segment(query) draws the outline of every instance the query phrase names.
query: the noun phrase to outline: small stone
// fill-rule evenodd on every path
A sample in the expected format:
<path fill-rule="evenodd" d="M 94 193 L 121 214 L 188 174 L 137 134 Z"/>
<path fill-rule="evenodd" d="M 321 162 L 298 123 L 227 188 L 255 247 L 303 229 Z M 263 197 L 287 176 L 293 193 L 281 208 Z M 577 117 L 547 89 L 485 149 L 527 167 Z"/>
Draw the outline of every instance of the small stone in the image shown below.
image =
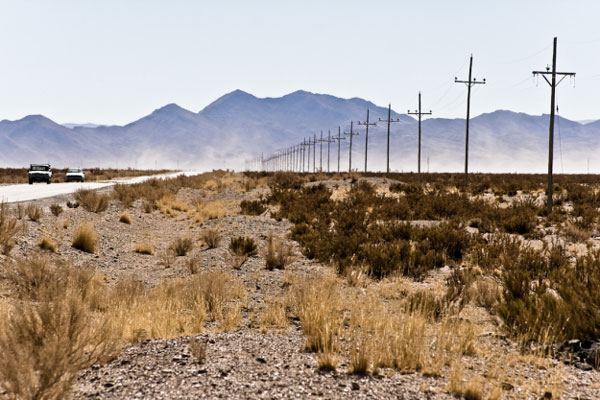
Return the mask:
<path fill-rule="evenodd" d="M 358 382 L 352 382 L 352 390 L 354 390 L 355 391 L 360 389 L 360 386 Z"/>
<path fill-rule="evenodd" d="M 257 357 L 256 360 L 257 362 L 265 364 L 268 362 L 262 357 Z"/>

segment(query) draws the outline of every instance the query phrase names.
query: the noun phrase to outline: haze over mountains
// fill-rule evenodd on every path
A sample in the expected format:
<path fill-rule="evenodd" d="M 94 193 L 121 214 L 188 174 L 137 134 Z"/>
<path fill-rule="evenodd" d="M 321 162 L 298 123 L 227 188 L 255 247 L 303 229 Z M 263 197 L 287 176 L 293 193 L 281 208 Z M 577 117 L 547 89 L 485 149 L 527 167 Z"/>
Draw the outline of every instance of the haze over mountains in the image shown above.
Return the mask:
<path fill-rule="evenodd" d="M 159 168 L 244 169 L 246 160 L 254 158 L 262 153 L 266 156 L 279 149 L 300 143 L 304 138 L 330 130 L 332 136 L 337 136 L 338 126 L 347 131 L 351 121 L 365 121 L 366 110 L 370 109 L 371 121 L 387 117 L 387 107 L 381 107 L 360 98 L 343 99 L 332 96 L 298 91 L 279 98 L 258 98 L 239 89 L 221 97 L 197 113 L 169 104 L 138 120 L 124 126 L 98 126 L 91 124 L 58 124 L 41 115 L 31 115 L 16 121 L 0 121 L 0 167 L 19 167 L 38 162 L 49 162 L 54 166 Z M 536 116 L 500 110 L 472 118 L 470 133 L 470 170 L 486 172 L 544 172 L 547 164 L 548 115 Z M 600 121 L 584 124 L 561 118 L 557 120 L 555 136 L 555 171 L 568 173 L 587 172 L 589 159 L 590 173 L 600 166 Z M 465 119 L 430 119 L 423 121 L 422 129 L 423 150 L 422 167 L 424 171 L 463 171 Z M 417 122 L 412 117 L 392 111 L 392 117 L 401 120 L 391 126 L 391 169 L 401 171 L 417 170 Z M 369 133 L 369 171 L 385 170 L 386 124 L 379 122 Z M 360 135 L 353 138 L 353 168 L 364 170 L 364 127 L 359 127 Z M 348 169 L 348 139 L 342 142 L 341 170 Z M 331 144 L 331 170 L 337 170 L 337 144 Z M 323 147 L 323 169 L 327 169 L 327 143 Z M 320 148 L 317 144 L 316 165 L 320 164 Z"/>

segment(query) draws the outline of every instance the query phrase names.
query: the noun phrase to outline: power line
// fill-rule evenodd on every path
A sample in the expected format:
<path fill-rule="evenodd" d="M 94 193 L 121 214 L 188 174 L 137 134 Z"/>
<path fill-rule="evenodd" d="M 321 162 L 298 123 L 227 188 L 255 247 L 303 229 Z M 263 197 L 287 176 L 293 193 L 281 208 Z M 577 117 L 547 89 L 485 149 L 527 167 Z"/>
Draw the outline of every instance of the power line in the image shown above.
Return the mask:
<path fill-rule="evenodd" d="M 533 75 L 541 75 L 551 87 L 551 107 L 549 131 L 549 146 L 548 169 L 547 205 L 548 212 L 551 213 L 553 205 L 553 155 L 554 133 L 555 107 L 556 88 L 567 76 L 574 77 L 576 73 L 572 72 L 556 72 L 557 44 L 557 37 L 554 37 L 553 46 L 553 55 L 552 68 L 551 72 L 549 65 L 545 71 L 533 71 Z M 557 83 L 556 79 L 557 75 L 561 77 Z M 551 75 L 551 80 L 548 79 L 546 75 Z"/>
<path fill-rule="evenodd" d="M 455 76 L 455 83 L 463 83 L 468 87 L 467 96 L 467 108 L 466 123 L 465 146 L 465 183 L 468 184 L 468 156 L 469 134 L 470 107 L 471 88 L 475 85 L 478 84 L 485 84 L 486 82 L 485 78 L 481 81 L 477 82 L 476 78 L 472 78 L 472 70 L 473 58 L 472 54 L 470 58 L 469 75 L 467 81 L 459 80 Z"/>

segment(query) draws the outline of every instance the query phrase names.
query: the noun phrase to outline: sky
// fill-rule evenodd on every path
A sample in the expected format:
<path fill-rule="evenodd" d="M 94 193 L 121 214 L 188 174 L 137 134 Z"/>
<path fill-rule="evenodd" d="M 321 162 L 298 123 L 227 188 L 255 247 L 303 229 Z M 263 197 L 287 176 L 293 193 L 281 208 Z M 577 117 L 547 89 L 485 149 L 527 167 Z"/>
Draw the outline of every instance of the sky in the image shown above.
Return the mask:
<path fill-rule="evenodd" d="M 600 119 L 600 30 L 598 26 L 600 2 L 594 0 L 554 1 L 423 0 L 419 1 L 285 0 L 156 1 L 152 0 L 46 0 L 0 1 L 0 119 L 16 120 L 30 114 L 42 114 L 60 123 L 127 124 L 171 102 L 196 112 L 226 93 L 239 88 L 258 97 L 278 97 L 300 89 L 347 98 L 360 97 L 402 112 L 416 109 L 418 91 L 422 92 L 424 109 L 433 111 L 433 117 L 464 118 L 466 110 L 466 86 L 454 83 L 454 78 L 467 79 L 469 55 L 474 56 L 473 77 L 486 80 L 487 85 L 478 85 L 472 90 L 472 115 L 505 109 L 539 115 L 550 111 L 550 89 L 543 79 L 533 79 L 531 71 L 543 69 L 552 61 L 552 37 L 558 36 L 558 71 L 577 72 L 576 80 L 565 79 L 556 91 L 560 115 L 573 120 Z"/>

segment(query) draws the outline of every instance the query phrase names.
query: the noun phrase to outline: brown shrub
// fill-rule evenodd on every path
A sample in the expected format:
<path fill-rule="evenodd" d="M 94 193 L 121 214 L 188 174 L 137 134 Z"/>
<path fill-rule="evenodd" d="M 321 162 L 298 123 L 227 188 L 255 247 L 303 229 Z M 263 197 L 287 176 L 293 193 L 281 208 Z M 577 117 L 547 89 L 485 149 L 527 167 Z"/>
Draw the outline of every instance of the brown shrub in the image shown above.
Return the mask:
<path fill-rule="evenodd" d="M 91 212 L 98 213 L 105 211 L 108 207 L 110 199 L 108 195 L 99 195 L 96 191 L 87 189 L 79 189 L 75 192 L 74 196 L 77 202 L 83 206 L 86 210 Z"/>
<path fill-rule="evenodd" d="M 148 255 L 152 255 L 154 251 L 152 243 L 147 239 L 144 240 L 135 244 L 134 249 L 136 253 Z"/>
<path fill-rule="evenodd" d="M 58 204 L 57 203 L 53 203 L 50 207 L 50 210 L 53 215 L 57 217 L 63 212 L 63 211 L 62 207 Z"/>
<path fill-rule="evenodd" d="M 8 254 L 14 245 L 13 238 L 20 228 L 16 218 L 9 216 L 9 208 L 7 204 L 1 201 L 0 206 L 0 245 L 4 254 Z"/>
<path fill-rule="evenodd" d="M 269 270 L 278 269 L 283 269 L 291 262 L 293 253 L 292 247 L 290 245 L 286 244 L 284 240 L 278 238 L 274 238 L 271 234 L 268 238 L 268 246 L 264 256 L 266 264 L 266 268 Z"/>
<path fill-rule="evenodd" d="M 49 237 L 44 235 L 42 239 L 39 244 L 39 247 L 44 250 L 48 250 L 52 252 L 56 252 L 57 246 L 55 242 Z"/>
<path fill-rule="evenodd" d="M 131 224 L 131 218 L 128 212 L 126 211 L 125 211 L 120 215 L 119 222 L 121 222 L 127 224 Z"/>
<path fill-rule="evenodd" d="M 90 253 L 95 253 L 97 248 L 98 242 L 98 236 L 93 227 L 92 223 L 84 221 L 76 227 L 72 243 L 72 247 Z"/>
<path fill-rule="evenodd" d="M 218 247 L 221 240 L 221 236 L 220 232 L 216 229 L 207 229 L 201 234 L 201 238 L 207 246 L 209 250 L 210 249 L 216 248 Z"/>
<path fill-rule="evenodd" d="M 43 210 L 39 207 L 32 203 L 29 203 L 26 209 L 26 211 L 28 218 L 32 221 L 36 222 L 40 220 L 43 216 Z"/>
<path fill-rule="evenodd" d="M 170 244 L 169 248 L 175 255 L 180 256 L 185 256 L 188 252 L 192 250 L 193 246 L 193 242 L 191 238 L 188 237 L 184 238 L 178 238 Z"/>

